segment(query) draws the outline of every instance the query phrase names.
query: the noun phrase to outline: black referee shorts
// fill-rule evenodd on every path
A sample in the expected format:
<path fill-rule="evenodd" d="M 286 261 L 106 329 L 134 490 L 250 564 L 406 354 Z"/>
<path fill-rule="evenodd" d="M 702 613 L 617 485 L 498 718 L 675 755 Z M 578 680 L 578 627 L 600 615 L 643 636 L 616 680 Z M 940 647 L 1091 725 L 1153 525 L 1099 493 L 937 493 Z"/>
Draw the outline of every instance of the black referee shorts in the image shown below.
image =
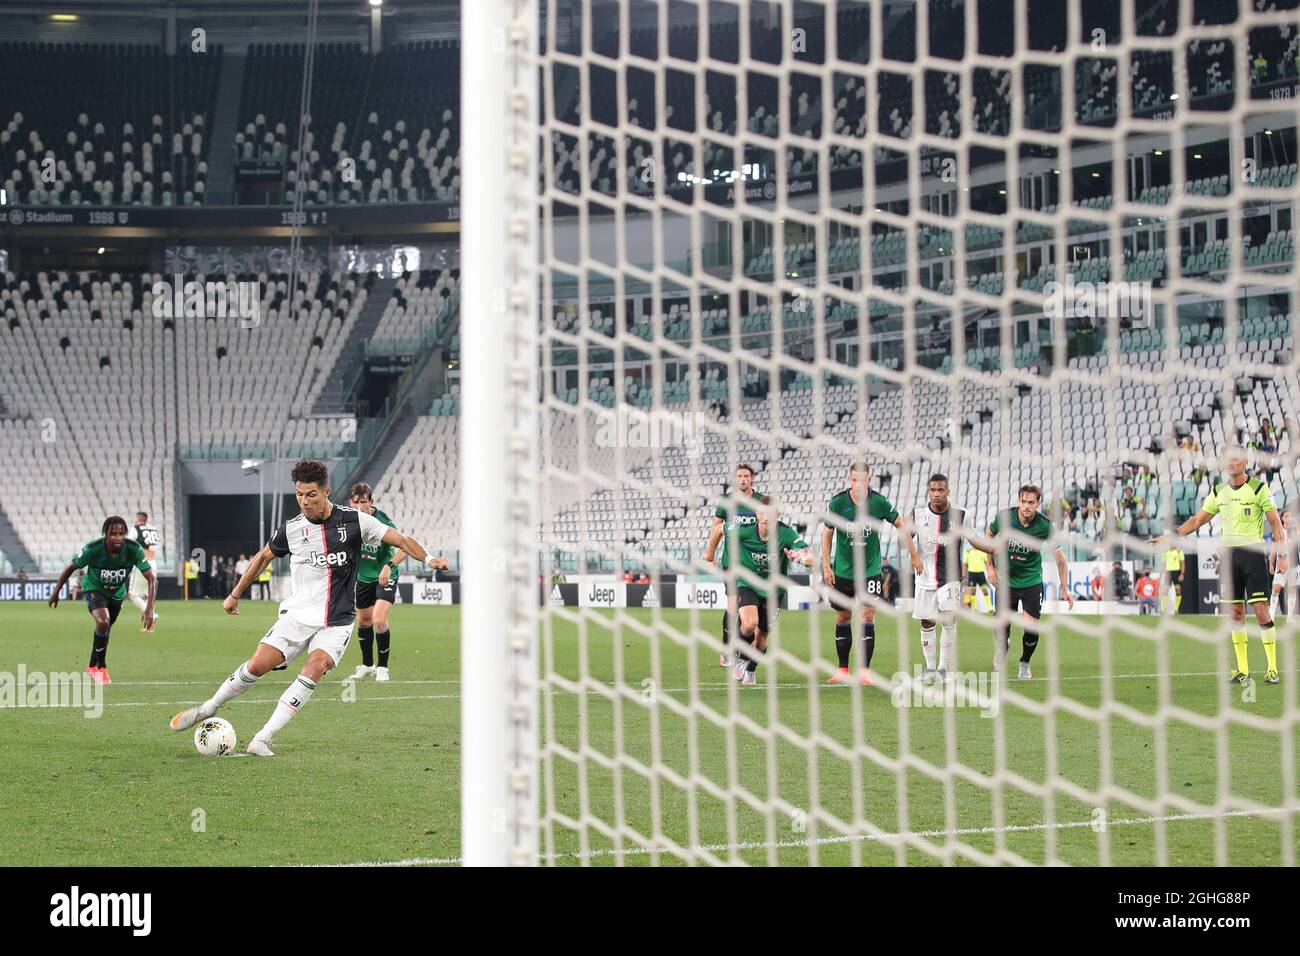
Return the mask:
<path fill-rule="evenodd" d="M 981 571 L 968 571 L 967 587 L 972 587 L 984 586 L 987 584 L 986 573 Z"/>
<path fill-rule="evenodd" d="M 1272 577 L 1269 573 L 1267 555 L 1262 551 L 1247 547 L 1234 547 L 1229 549 L 1227 557 L 1220 560 L 1220 582 L 1221 594 L 1227 597 L 1226 601 L 1221 598 L 1221 603 L 1238 604 L 1242 603 L 1251 604 L 1264 603 L 1270 600 Z"/>

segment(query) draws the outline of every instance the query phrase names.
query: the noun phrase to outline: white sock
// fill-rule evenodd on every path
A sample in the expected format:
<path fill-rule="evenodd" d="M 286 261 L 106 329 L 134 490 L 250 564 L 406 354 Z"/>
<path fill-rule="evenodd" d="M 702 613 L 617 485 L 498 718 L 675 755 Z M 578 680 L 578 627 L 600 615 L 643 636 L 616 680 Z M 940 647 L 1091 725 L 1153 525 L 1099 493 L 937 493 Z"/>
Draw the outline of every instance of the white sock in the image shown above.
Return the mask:
<path fill-rule="evenodd" d="M 214 714 L 218 708 L 251 688 L 259 678 L 249 672 L 246 661 L 220 686 L 214 694 L 204 705 L 204 709 Z"/>
<path fill-rule="evenodd" d="M 954 624 L 943 624 L 941 628 L 940 645 L 939 668 L 950 673 L 955 670 L 956 662 L 956 651 L 957 629 L 955 622 Z"/>
<path fill-rule="evenodd" d="M 147 607 L 147 600 L 142 596 L 132 592 L 129 596 L 129 600 L 143 613 Z"/>
<path fill-rule="evenodd" d="M 300 674 L 281 696 L 274 712 L 262 729 L 254 737 L 268 743 L 310 699 L 317 685 Z"/>
<path fill-rule="evenodd" d="M 936 660 L 935 631 L 932 627 L 928 629 L 923 627 L 920 632 L 921 636 L 921 645 L 927 669 L 932 669 L 936 667 Z"/>

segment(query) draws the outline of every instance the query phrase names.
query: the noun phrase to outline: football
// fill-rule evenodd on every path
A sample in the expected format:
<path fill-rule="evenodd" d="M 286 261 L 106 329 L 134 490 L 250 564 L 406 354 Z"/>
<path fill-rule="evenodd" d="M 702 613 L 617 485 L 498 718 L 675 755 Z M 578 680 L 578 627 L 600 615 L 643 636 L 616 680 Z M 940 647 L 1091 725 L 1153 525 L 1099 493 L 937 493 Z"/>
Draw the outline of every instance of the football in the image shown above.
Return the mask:
<path fill-rule="evenodd" d="M 195 746 L 199 753 L 205 756 L 222 756 L 233 752 L 237 743 L 236 733 L 231 723 L 221 718 L 211 718 L 201 722 L 196 728 L 194 738 Z"/>

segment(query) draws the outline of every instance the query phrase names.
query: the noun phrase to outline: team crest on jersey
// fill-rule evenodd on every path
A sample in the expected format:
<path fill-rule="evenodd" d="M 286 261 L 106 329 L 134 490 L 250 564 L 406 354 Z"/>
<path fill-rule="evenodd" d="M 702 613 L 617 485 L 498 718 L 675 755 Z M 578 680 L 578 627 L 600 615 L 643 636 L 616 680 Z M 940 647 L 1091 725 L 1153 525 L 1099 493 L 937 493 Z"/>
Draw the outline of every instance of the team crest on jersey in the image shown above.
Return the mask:
<path fill-rule="evenodd" d="M 339 539 L 340 543 L 345 542 L 347 537 L 347 530 L 346 526 L 341 526 L 338 528 L 339 534 Z"/>

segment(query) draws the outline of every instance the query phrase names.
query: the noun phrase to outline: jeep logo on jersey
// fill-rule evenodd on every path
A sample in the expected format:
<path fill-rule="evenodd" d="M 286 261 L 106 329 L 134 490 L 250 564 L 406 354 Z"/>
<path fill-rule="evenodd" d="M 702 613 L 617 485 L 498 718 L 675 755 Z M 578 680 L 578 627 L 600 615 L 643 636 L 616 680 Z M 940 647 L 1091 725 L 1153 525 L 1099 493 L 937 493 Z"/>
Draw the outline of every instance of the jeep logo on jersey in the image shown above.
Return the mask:
<path fill-rule="evenodd" d="M 337 552 L 321 553 L 317 552 L 311 554 L 307 561 L 315 567 L 338 566 L 347 564 L 350 556 L 345 552 Z"/>

